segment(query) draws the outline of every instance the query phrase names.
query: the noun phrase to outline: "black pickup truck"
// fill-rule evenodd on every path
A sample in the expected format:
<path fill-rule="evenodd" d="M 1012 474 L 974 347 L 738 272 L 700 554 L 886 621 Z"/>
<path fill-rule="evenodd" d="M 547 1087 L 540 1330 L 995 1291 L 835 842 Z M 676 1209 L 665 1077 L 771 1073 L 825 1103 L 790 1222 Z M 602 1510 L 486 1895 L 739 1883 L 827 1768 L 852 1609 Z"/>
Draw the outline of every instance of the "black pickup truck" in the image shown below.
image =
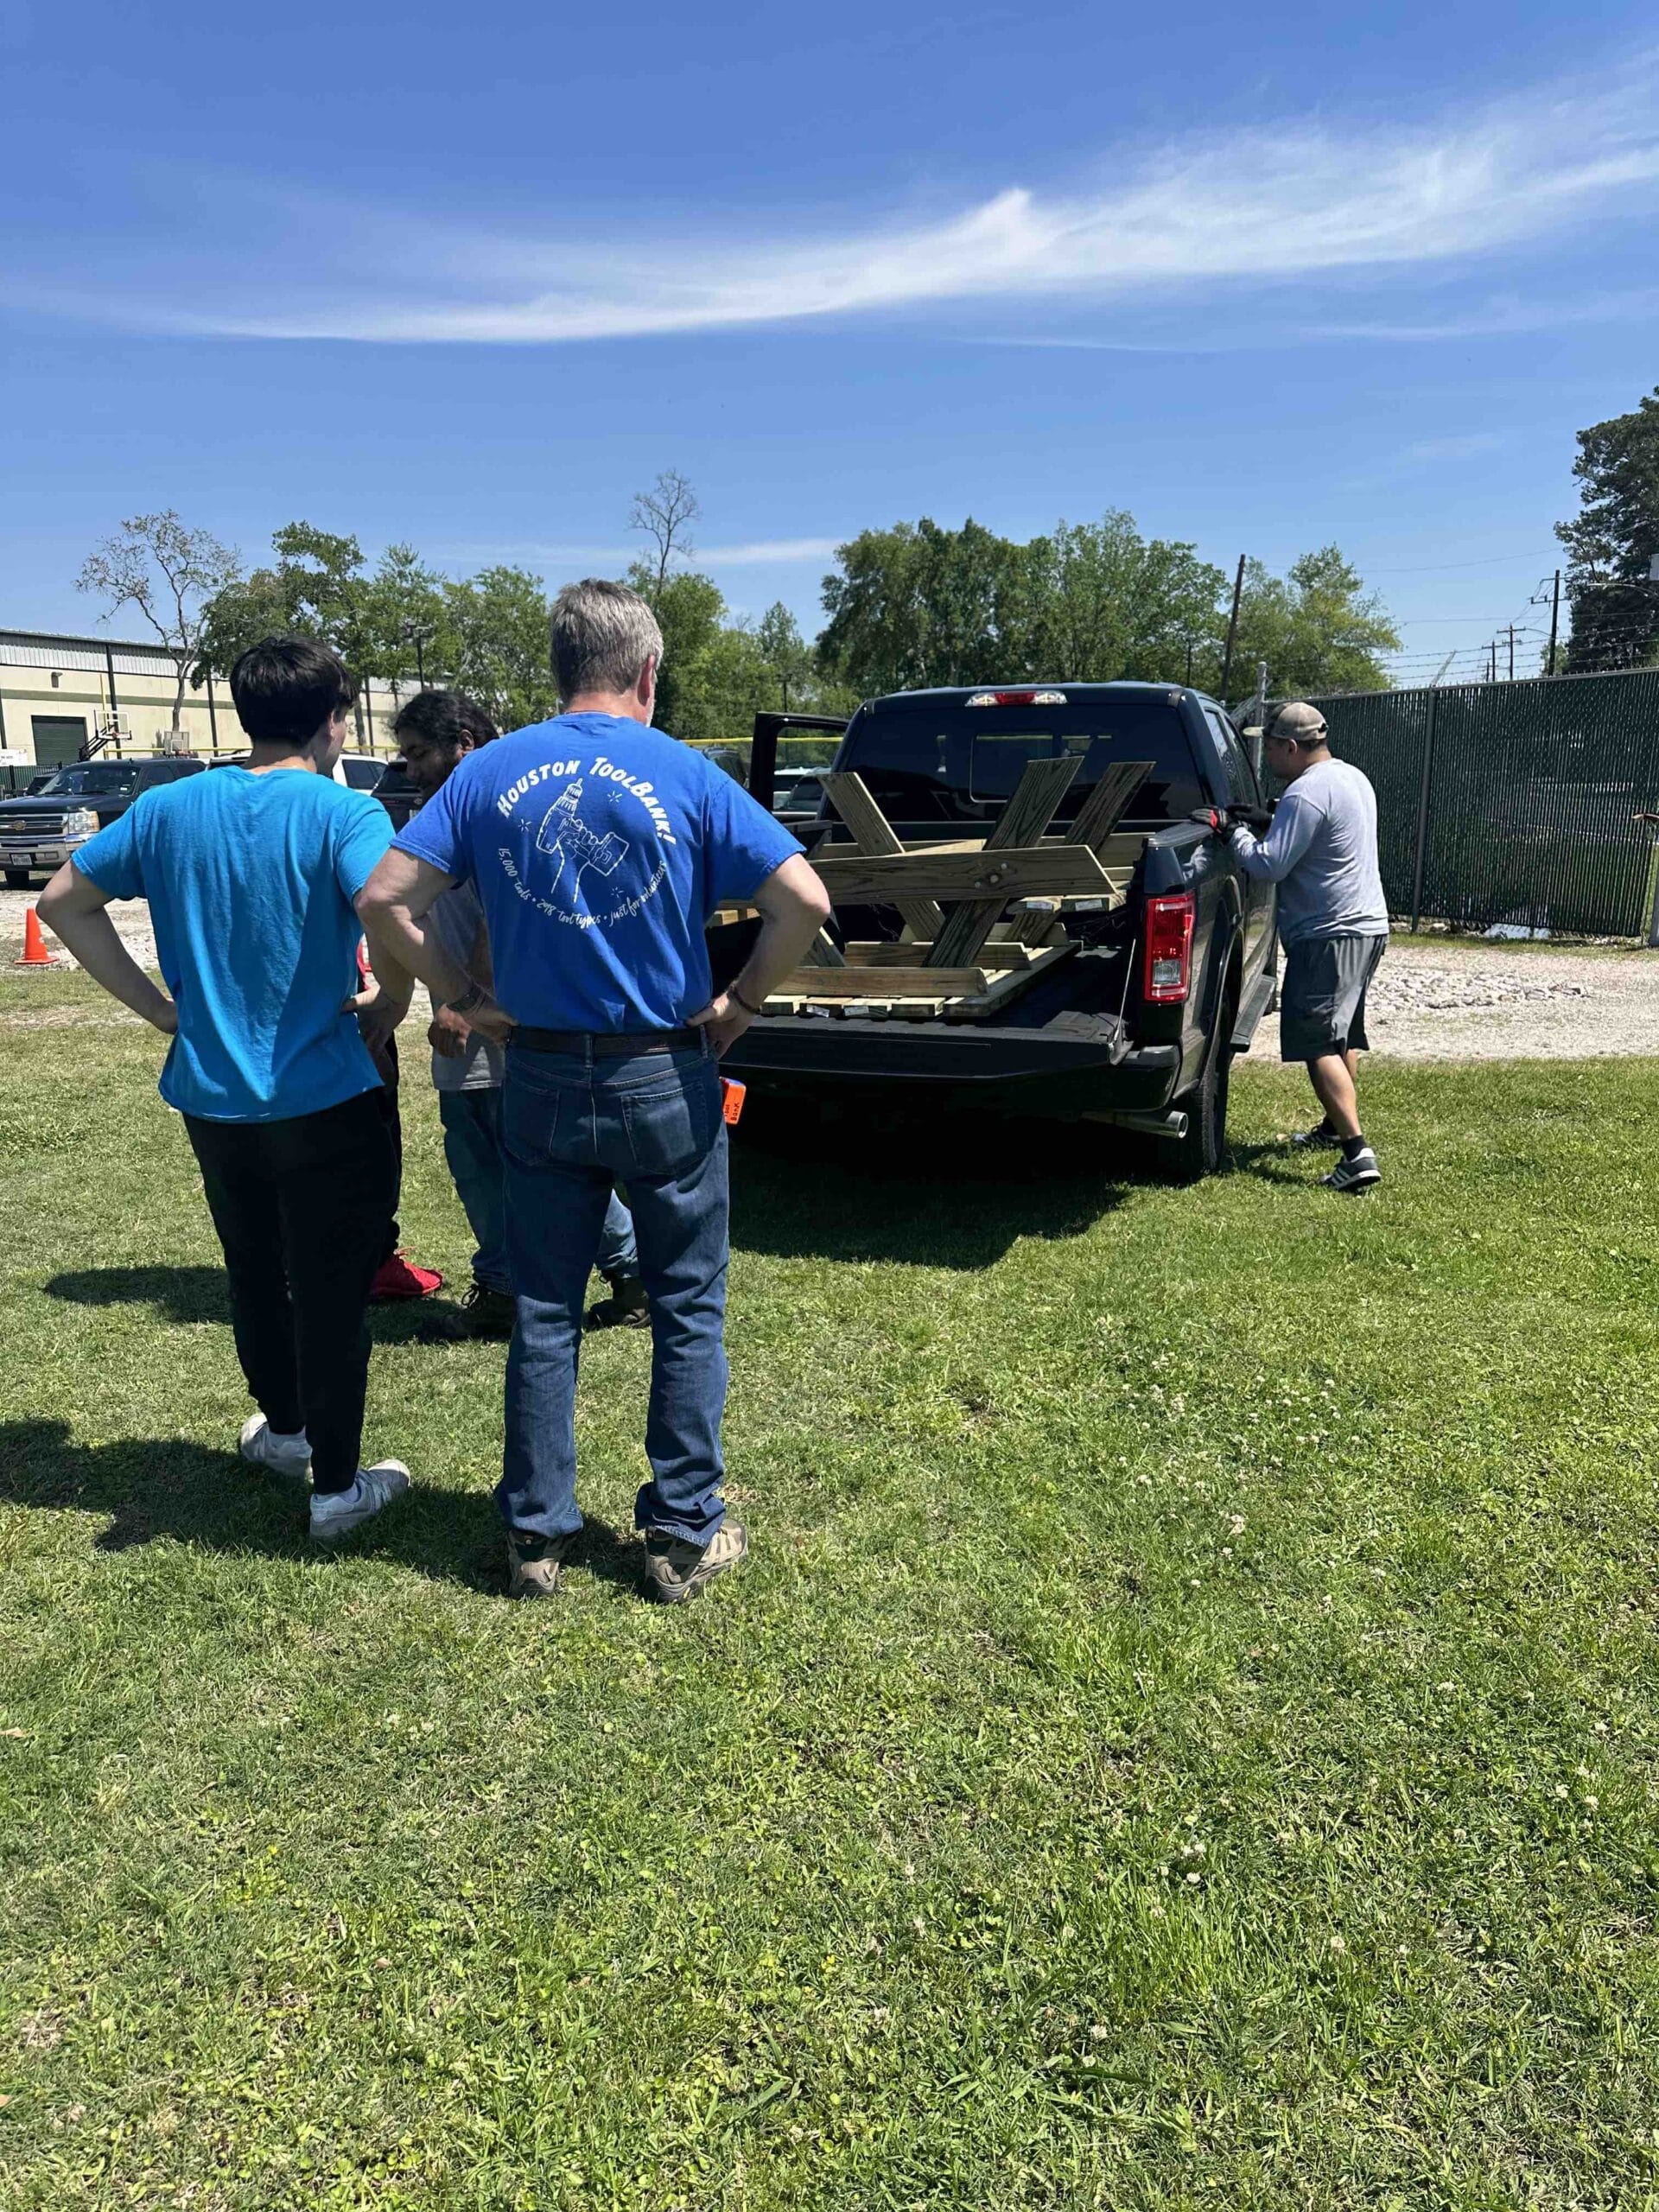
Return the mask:
<path fill-rule="evenodd" d="M 1056 927 L 1077 946 L 988 1020 L 868 1019 L 855 1007 L 767 1014 L 733 1047 L 726 1066 L 761 1094 L 809 1096 L 914 1085 L 1014 1113 L 1112 1122 L 1155 1137 L 1163 1169 L 1182 1178 L 1211 1173 L 1224 1154 L 1229 1063 L 1249 1044 L 1275 988 L 1274 890 L 1240 870 L 1224 833 L 1227 819 L 1267 819 L 1252 762 L 1224 709 L 1190 688 L 1123 682 L 964 688 L 895 694 L 865 702 L 849 722 L 830 773 L 855 770 L 906 851 L 985 836 L 1032 762 L 1076 754 L 1079 764 L 1049 832 L 1059 836 L 1113 765 L 1149 760 L 1154 766 L 1097 856 L 1113 878 L 1109 899 L 1066 898 L 1055 911 Z M 831 933 L 839 940 L 899 939 L 902 927 L 895 908 L 837 905 Z M 752 920 L 734 920 L 710 931 L 716 982 L 734 975 L 753 935 Z M 855 851 L 851 836 L 828 802 L 805 839 L 819 861 Z M 757 724 L 749 787 L 767 804 L 780 716 Z"/>
<path fill-rule="evenodd" d="M 49 874 L 100 829 L 126 811 L 142 791 L 203 771 L 204 761 L 191 756 L 155 756 L 74 762 L 60 768 L 35 793 L 0 803 L 0 865 L 7 888 L 26 888 L 33 874 Z"/>

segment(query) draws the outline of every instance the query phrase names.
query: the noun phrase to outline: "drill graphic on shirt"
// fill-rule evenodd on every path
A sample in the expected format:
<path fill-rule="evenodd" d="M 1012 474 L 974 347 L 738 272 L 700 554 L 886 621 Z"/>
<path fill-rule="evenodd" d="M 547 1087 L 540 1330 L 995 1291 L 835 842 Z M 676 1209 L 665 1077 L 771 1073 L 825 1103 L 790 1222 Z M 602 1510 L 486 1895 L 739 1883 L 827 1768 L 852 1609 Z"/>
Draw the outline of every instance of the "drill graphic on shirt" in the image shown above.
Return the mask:
<path fill-rule="evenodd" d="M 577 905 L 582 872 L 588 868 L 607 878 L 613 874 L 630 849 L 630 841 L 612 831 L 599 836 L 579 817 L 578 804 L 584 785 L 580 779 L 567 787 L 545 816 L 536 836 L 537 849 L 557 856 L 558 863 L 549 887 L 550 895 L 557 894 L 567 861 L 573 861 L 568 899 L 573 909 Z"/>

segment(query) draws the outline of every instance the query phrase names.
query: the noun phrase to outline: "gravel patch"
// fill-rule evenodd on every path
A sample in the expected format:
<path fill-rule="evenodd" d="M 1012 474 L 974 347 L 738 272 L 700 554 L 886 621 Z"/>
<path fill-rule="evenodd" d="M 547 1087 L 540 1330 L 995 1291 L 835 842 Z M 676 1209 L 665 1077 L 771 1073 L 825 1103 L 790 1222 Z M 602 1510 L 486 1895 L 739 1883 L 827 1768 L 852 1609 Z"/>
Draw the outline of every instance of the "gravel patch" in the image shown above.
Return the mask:
<path fill-rule="evenodd" d="M 1387 954 L 1372 986 L 1367 1026 L 1375 1052 L 1414 1059 L 1558 1058 L 1659 1055 L 1659 953 L 1636 951 L 1609 953 L 1482 949 L 1448 955 L 1415 945 L 1394 944 Z"/>
<path fill-rule="evenodd" d="M 153 969 L 156 963 L 155 940 L 146 901 L 116 901 L 109 909 L 118 934 L 142 966 Z M 27 908 L 36 902 L 41 885 L 28 892 L 0 890 L 0 961 L 15 962 L 21 948 Z M 62 964 L 76 966 L 60 944 L 48 932 L 48 948 Z"/>

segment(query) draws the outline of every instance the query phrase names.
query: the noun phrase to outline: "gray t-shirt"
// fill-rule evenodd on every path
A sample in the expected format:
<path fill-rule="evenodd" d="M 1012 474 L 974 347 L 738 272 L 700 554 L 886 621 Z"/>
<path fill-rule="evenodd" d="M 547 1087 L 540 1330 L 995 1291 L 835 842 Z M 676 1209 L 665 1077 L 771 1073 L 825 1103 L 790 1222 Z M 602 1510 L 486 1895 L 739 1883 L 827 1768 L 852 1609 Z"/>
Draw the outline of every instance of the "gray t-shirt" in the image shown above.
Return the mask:
<path fill-rule="evenodd" d="M 1350 763 L 1333 759 L 1319 761 L 1296 778 L 1279 801 L 1267 838 L 1258 839 L 1242 825 L 1233 832 L 1234 852 L 1246 874 L 1279 884 L 1278 931 L 1287 947 L 1301 941 L 1345 935 L 1386 936 L 1389 931 L 1388 911 L 1378 865 L 1376 795 L 1367 778 Z"/>
<path fill-rule="evenodd" d="M 463 881 L 440 894 L 427 916 L 446 952 L 470 974 L 474 950 L 484 926 L 482 910 L 472 882 Z M 505 1076 L 505 1050 L 474 1032 L 467 1039 L 463 1058 L 451 1058 L 432 1052 L 432 1080 L 439 1091 L 475 1090 L 501 1087 Z"/>

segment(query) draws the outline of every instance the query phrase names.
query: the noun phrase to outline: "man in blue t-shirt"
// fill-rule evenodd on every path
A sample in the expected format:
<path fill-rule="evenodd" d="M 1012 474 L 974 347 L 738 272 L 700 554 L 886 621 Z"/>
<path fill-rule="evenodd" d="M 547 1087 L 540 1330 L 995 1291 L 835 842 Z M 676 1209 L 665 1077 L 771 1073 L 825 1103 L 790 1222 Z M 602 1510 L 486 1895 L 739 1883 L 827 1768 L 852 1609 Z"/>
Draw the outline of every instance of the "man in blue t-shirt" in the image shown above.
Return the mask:
<path fill-rule="evenodd" d="M 621 585 L 589 580 L 560 594 L 550 620 L 554 667 L 564 712 L 470 754 L 400 834 L 366 888 L 361 906 L 372 942 L 479 1032 L 509 1046 L 502 1118 L 516 1321 L 507 1366 L 505 1466 L 498 1497 L 507 1526 L 513 1595 L 549 1595 L 582 1520 L 576 1503 L 574 1406 L 582 1295 L 614 1178 L 629 1191 L 655 1345 L 645 1446 L 653 1476 L 635 1501 L 650 1588 L 664 1602 L 683 1602 L 745 1555 L 746 1532 L 724 1516 L 720 1432 L 727 1377 L 722 1329 L 728 1251 L 728 1168 L 717 1061 L 805 952 L 830 911 L 828 897 L 791 836 L 716 766 L 650 727 L 663 639 L 647 603 Z M 471 981 L 424 919 L 444 889 L 469 880 L 477 890 L 493 950 L 494 995 Z M 714 994 L 704 930 L 715 906 L 736 900 L 756 906 L 763 923 L 747 961 L 726 993 Z"/>
<path fill-rule="evenodd" d="M 378 991 L 359 989 L 357 898 L 391 840 L 390 818 L 374 799 L 334 782 L 356 684 L 334 652 L 308 639 L 269 639 L 242 655 L 231 673 L 232 697 L 252 747 L 246 762 L 156 787 L 77 851 L 41 896 L 41 915 L 99 984 L 172 1039 L 159 1087 L 182 1116 L 226 1260 L 237 1353 L 259 1411 L 243 1427 L 239 1447 L 247 1459 L 302 1484 L 311 1478 L 310 1534 L 329 1541 L 369 1518 L 410 1485 L 401 1461 L 359 1466 L 370 1347 L 366 1305 L 391 1217 L 394 1190 L 387 1099 L 369 1046 L 387 1039 L 407 1007 L 413 979 L 383 959 Z M 148 899 L 166 994 L 131 960 L 105 911 L 112 899 Z"/>

